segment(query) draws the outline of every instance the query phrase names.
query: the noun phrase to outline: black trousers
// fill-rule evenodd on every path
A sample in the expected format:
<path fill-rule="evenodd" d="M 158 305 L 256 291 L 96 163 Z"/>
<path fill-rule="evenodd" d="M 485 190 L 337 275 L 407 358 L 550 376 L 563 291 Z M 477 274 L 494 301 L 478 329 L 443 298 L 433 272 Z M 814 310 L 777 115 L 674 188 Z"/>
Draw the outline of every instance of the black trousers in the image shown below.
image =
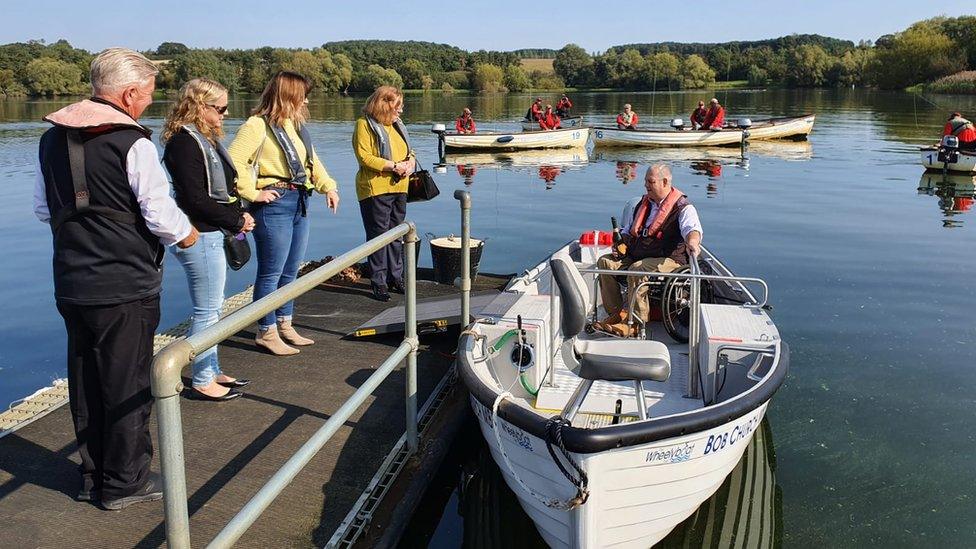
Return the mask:
<path fill-rule="evenodd" d="M 402 223 L 405 219 L 406 207 L 406 193 L 390 193 L 362 199 L 359 203 L 367 240 L 374 238 Z M 371 282 L 375 285 L 386 288 L 394 280 L 401 281 L 403 276 L 403 246 L 401 241 L 396 241 L 370 255 L 368 260 L 371 274 Z"/>
<path fill-rule="evenodd" d="M 70 405 L 81 462 L 80 469 L 85 485 L 101 490 L 102 500 L 132 496 L 144 483 L 149 470 L 153 449 L 148 425 L 152 406 L 149 375 L 153 352 L 153 339 L 160 317 L 159 294 L 148 298 L 115 305 L 87 306 L 58 303 L 58 309 L 64 319 L 68 337 L 67 359 Z"/>

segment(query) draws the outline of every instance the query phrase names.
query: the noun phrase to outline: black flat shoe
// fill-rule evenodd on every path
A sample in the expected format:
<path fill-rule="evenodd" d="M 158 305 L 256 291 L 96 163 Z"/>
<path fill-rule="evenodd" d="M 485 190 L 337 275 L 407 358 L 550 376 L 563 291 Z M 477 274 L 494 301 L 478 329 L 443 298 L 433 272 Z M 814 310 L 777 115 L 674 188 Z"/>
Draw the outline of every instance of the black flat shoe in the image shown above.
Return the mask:
<path fill-rule="evenodd" d="M 242 396 L 244 394 L 236 389 L 232 389 L 227 393 L 220 397 L 215 397 L 207 395 L 195 389 L 191 388 L 185 396 L 191 400 L 195 400 L 217 402 L 222 402 L 232 400 Z"/>
<path fill-rule="evenodd" d="M 386 302 L 390 301 L 391 297 L 388 291 L 385 287 L 378 286 L 374 284 L 372 287 L 372 291 L 374 299 L 382 302 Z"/>
<path fill-rule="evenodd" d="M 247 386 L 252 381 L 248 379 L 235 379 L 234 381 L 222 382 L 217 382 L 219 385 L 230 388 L 239 388 Z"/>
<path fill-rule="evenodd" d="M 405 294 L 405 289 L 402 281 L 397 280 L 389 283 L 389 291 L 399 294 Z"/>

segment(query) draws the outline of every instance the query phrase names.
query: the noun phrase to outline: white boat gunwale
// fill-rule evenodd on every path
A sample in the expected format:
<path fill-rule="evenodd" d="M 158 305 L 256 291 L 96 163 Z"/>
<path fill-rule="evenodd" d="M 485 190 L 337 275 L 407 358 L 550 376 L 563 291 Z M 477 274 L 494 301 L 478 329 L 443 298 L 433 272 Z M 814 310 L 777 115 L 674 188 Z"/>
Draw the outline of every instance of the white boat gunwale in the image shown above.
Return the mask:
<path fill-rule="evenodd" d="M 616 147 L 727 147 L 741 146 L 741 135 L 745 130 L 751 134 L 745 139 L 758 140 L 806 140 L 816 117 L 816 113 L 808 113 L 803 115 L 752 120 L 751 126 L 747 128 L 735 127 L 727 127 L 717 131 L 707 130 L 644 129 L 632 130 L 621 130 L 615 126 L 605 125 L 590 126 L 595 136 L 594 142 L 595 146 Z M 755 135 L 756 131 L 768 130 L 780 126 L 795 125 L 809 121 L 807 129 L 783 135 L 769 136 Z M 611 137 L 602 138 L 602 132 L 611 132 L 623 136 L 645 136 L 664 139 L 679 137 L 685 140 L 675 142 L 635 141 L 627 140 L 621 142 Z M 713 143 L 707 140 L 707 136 L 739 134 L 737 139 L 724 143 Z M 706 140 L 686 141 L 692 136 L 699 136 Z"/>
<path fill-rule="evenodd" d="M 710 429 L 733 421 L 748 414 L 767 403 L 785 381 L 789 366 L 789 345 L 780 339 L 776 344 L 774 357 L 768 371 L 754 386 L 727 400 L 698 409 L 656 417 L 643 421 L 624 423 L 594 429 L 566 426 L 562 430 L 563 443 L 568 451 L 579 454 L 591 454 L 664 440 Z M 498 395 L 497 388 L 490 386 L 470 367 L 475 340 L 474 335 L 464 335 L 459 339 L 458 356 L 462 363 L 458 369 L 472 397 L 488 409 L 492 409 Z M 540 439 L 546 440 L 548 418 L 505 398 L 498 404 L 498 417 Z M 727 276 L 735 276 L 716 258 L 703 247 L 703 258 L 710 258 Z M 755 297 L 746 290 L 746 294 L 755 303 Z M 535 268 L 526 272 L 523 276 L 531 274 Z"/>

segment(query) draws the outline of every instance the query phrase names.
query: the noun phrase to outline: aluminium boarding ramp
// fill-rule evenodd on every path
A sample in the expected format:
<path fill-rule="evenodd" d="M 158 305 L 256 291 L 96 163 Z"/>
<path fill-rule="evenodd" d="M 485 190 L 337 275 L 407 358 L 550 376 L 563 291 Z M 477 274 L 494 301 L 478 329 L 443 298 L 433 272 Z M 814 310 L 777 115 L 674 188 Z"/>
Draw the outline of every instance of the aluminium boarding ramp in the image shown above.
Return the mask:
<path fill-rule="evenodd" d="M 418 299 L 416 313 L 419 334 L 426 334 L 446 331 L 449 326 L 460 324 L 461 310 L 461 296 L 457 294 L 452 296 Z M 364 323 L 345 336 L 356 338 L 404 332 L 405 307 L 400 305 L 388 309 Z M 470 300 L 471 315 L 476 315 L 499 295 L 500 291 L 492 289 L 472 292 Z"/>

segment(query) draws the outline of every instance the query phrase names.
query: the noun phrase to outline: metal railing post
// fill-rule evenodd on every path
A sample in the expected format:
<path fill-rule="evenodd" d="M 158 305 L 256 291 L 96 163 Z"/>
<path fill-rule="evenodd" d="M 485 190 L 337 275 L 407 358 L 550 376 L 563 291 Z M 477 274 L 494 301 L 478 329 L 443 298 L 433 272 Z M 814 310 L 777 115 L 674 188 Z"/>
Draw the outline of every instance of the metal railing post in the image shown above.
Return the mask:
<path fill-rule="evenodd" d="M 689 321 L 689 351 L 688 358 L 689 362 L 688 383 L 686 394 L 687 398 L 701 398 L 699 380 L 699 334 L 700 312 L 700 278 L 691 278 L 691 283 Z M 701 275 L 697 255 L 689 253 L 689 263 L 692 275 Z"/>
<path fill-rule="evenodd" d="M 191 362 L 194 355 L 192 346 L 184 340 L 179 340 L 161 350 L 154 359 L 151 371 L 151 390 L 155 400 L 163 491 L 165 495 L 164 510 L 167 546 L 176 549 L 188 549 L 190 544 L 183 437 L 179 395 L 183 388 L 180 374 L 183 368 Z"/>
<path fill-rule="evenodd" d="M 460 202 L 461 214 L 461 321 L 462 329 L 466 327 L 471 320 L 470 313 L 470 295 L 471 289 L 470 266 L 470 221 L 471 201 L 470 192 L 457 189 L 454 193 L 454 198 Z"/>
<path fill-rule="evenodd" d="M 406 435 L 408 450 L 412 454 L 418 450 L 417 391 L 417 352 L 419 345 L 417 330 L 416 307 L 416 248 L 418 239 L 416 229 L 413 223 L 409 223 L 410 229 L 404 238 L 405 249 L 405 341 L 409 343 L 411 349 L 406 358 L 405 387 L 406 427 Z"/>

